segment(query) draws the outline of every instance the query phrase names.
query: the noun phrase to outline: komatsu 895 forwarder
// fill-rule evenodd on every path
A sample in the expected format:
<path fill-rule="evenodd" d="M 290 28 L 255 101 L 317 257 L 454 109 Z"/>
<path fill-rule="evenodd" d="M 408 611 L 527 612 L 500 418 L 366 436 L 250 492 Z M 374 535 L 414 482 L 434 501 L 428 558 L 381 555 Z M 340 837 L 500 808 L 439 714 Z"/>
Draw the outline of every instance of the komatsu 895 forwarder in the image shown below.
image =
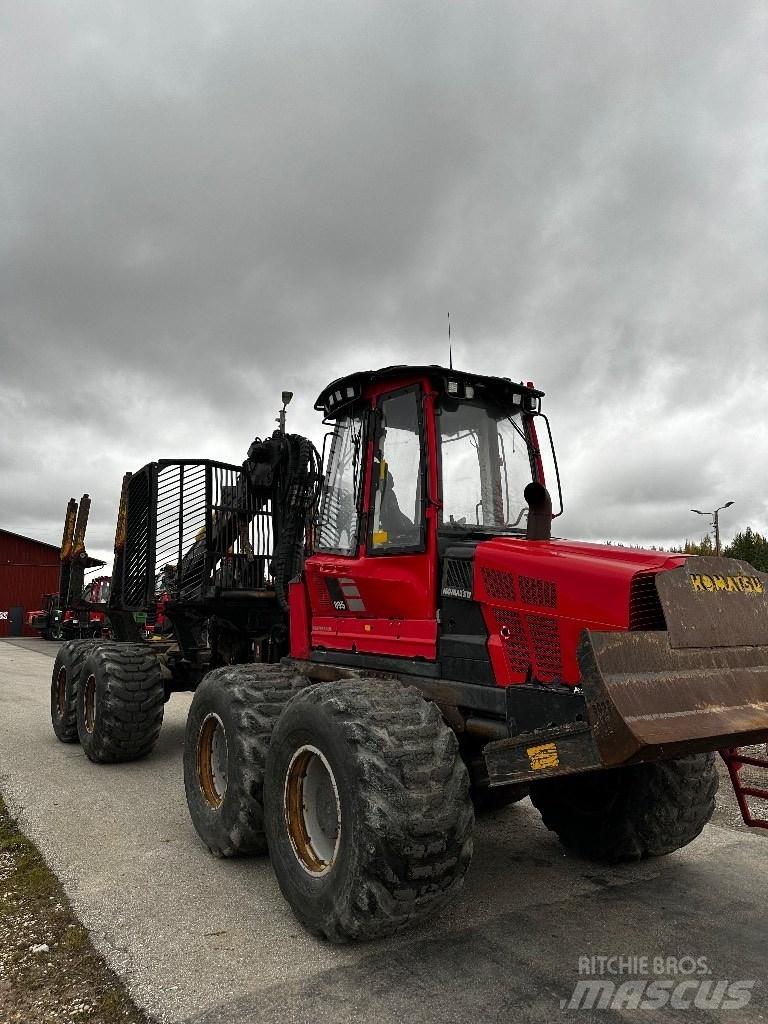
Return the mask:
<path fill-rule="evenodd" d="M 308 440 L 285 432 L 285 403 L 274 435 L 254 441 L 242 466 L 199 460 L 158 461 L 125 478 L 118 522 L 109 617 L 114 640 L 72 642 L 61 649 L 52 680 L 52 715 L 59 738 L 79 741 L 94 762 L 127 761 L 149 753 L 159 734 L 165 702 L 173 690 L 194 690 L 184 749 L 185 786 L 191 817 L 203 842 L 218 856 L 269 852 L 284 896 L 308 930 L 333 941 L 373 938 L 406 927 L 455 897 L 471 860 L 474 807 L 508 803 L 527 794 L 565 845 L 593 859 L 613 862 L 669 853 L 694 840 L 712 815 L 717 780 L 714 753 L 768 740 L 768 577 L 742 562 L 574 542 L 551 537 L 553 512 L 539 444 L 552 442 L 539 390 L 509 380 L 430 366 L 398 366 L 346 376 L 323 389 L 315 405 L 327 426 L 324 461 Z M 165 643 L 144 644 L 133 613 L 151 604 L 161 576 L 172 630 Z"/>

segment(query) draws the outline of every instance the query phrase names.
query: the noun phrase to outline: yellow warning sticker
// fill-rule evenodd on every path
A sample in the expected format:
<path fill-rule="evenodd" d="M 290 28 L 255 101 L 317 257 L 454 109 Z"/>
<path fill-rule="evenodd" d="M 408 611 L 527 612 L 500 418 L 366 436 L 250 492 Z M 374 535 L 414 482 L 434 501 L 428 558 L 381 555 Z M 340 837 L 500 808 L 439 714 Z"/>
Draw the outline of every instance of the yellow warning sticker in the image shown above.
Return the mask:
<path fill-rule="evenodd" d="M 558 767 L 559 763 L 557 748 L 555 743 L 549 743 L 527 748 L 527 752 L 532 770 L 540 770 Z"/>
<path fill-rule="evenodd" d="M 743 575 L 697 574 L 690 574 L 692 588 L 695 592 L 718 593 L 764 593 L 765 588 L 759 577 Z"/>

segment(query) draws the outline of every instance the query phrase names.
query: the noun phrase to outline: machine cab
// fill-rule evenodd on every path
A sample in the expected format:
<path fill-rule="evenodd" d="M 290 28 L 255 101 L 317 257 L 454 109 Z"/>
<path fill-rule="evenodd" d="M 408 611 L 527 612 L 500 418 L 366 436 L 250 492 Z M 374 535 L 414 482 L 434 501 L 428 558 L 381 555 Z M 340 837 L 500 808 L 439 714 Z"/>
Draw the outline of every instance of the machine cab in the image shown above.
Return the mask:
<path fill-rule="evenodd" d="M 306 562 L 308 647 L 316 654 L 356 655 L 373 669 L 378 657 L 399 657 L 434 663 L 437 657 L 442 572 L 445 552 L 461 545 L 471 551 L 483 536 L 524 535 L 527 506 L 522 491 L 533 481 L 544 483 L 533 421 L 542 393 L 506 380 L 429 367 L 390 367 L 376 372 L 355 374 L 330 384 L 316 400 L 329 429 L 325 442 L 325 474 L 312 553 Z"/>

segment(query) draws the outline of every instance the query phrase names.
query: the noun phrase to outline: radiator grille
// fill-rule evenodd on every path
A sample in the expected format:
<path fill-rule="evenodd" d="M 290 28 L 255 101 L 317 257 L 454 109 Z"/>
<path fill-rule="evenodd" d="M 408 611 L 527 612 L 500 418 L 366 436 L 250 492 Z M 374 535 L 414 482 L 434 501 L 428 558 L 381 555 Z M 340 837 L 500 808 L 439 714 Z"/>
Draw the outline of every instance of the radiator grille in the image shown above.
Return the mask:
<path fill-rule="evenodd" d="M 526 619 L 533 649 L 533 659 L 536 677 L 543 682 L 549 682 L 562 677 L 562 658 L 558 622 L 554 617 L 538 615 L 528 615 Z"/>
<path fill-rule="evenodd" d="M 649 573 L 640 573 L 633 578 L 630 591 L 629 630 L 648 631 L 661 631 L 666 630 L 666 623 L 662 607 L 655 584 L 655 574 Z"/>
<path fill-rule="evenodd" d="M 555 608 L 557 603 L 556 585 L 552 582 L 546 580 L 524 576 L 518 576 L 518 583 L 521 601 L 527 604 L 550 608 Z"/>
<path fill-rule="evenodd" d="M 496 608 L 494 613 L 499 629 L 506 662 L 511 674 L 526 674 L 530 664 L 530 658 L 528 642 L 523 628 L 520 613 Z"/>
<path fill-rule="evenodd" d="M 527 675 L 529 667 L 538 681 L 548 683 L 562 678 L 563 672 L 562 655 L 558 620 L 554 617 L 534 614 L 524 615 L 519 612 L 501 608 L 494 608 L 493 613 L 496 620 L 508 670 L 513 675 Z"/>
<path fill-rule="evenodd" d="M 510 573 L 490 568 L 483 568 L 482 572 L 485 589 L 490 597 L 511 602 L 516 600 L 516 596 L 514 578 Z"/>
<path fill-rule="evenodd" d="M 446 590 L 459 591 L 471 596 L 473 579 L 473 562 L 468 559 L 446 558 L 444 562 L 442 587 L 444 594 Z M 450 596 L 459 596 L 453 592 Z"/>
<path fill-rule="evenodd" d="M 310 594 L 310 598 L 313 609 L 325 613 L 332 614 L 335 610 L 333 607 L 327 585 L 324 578 L 317 569 L 311 569 L 308 564 L 307 569 L 307 581 Z"/>

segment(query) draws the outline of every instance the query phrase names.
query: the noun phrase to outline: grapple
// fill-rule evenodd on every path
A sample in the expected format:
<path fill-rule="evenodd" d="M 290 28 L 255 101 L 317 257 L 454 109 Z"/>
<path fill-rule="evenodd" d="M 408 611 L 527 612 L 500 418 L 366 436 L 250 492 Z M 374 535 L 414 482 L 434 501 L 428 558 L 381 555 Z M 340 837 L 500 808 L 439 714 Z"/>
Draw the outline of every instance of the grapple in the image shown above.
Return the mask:
<path fill-rule="evenodd" d="M 578 651 L 582 680 L 576 691 L 549 701 L 554 709 L 545 727 L 489 744 L 484 751 L 491 783 L 529 780 L 727 748 L 735 748 L 768 741 L 768 576 L 741 561 L 725 558 L 690 557 L 683 566 L 655 575 L 656 589 L 667 627 L 665 631 L 583 631 Z M 519 695 L 508 692 L 511 702 Z"/>

